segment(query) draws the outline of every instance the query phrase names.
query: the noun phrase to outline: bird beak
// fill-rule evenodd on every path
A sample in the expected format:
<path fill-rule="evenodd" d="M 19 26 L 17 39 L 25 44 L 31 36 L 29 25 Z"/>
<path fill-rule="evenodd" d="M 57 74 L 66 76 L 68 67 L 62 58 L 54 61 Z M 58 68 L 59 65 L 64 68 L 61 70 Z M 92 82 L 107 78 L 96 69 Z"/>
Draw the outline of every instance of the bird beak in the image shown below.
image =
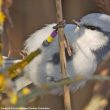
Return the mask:
<path fill-rule="evenodd" d="M 73 24 L 74 24 L 78 26 L 80 29 L 80 23 L 74 19 L 72 20 Z"/>

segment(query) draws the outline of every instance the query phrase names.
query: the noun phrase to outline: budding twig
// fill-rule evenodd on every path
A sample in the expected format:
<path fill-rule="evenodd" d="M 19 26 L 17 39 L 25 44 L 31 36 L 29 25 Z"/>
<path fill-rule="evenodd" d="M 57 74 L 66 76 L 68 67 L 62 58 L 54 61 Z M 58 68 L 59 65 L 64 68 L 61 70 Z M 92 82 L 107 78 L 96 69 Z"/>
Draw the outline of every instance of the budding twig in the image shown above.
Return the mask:
<path fill-rule="evenodd" d="M 56 89 L 60 87 L 63 87 L 64 85 L 68 85 L 72 84 L 74 87 L 74 83 L 75 84 L 78 82 L 86 80 L 91 81 L 95 81 L 93 80 L 98 81 L 110 81 L 110 77 L 109 76 L 105 76 L 95 75 L 90 78 L 85 78 L 80 76 L 76 76 L 74 79 L 70 78 L 68 78 L 62 79 L 56 82 L 42 84 L 40 87 L 33 86 L 31 89 L 31 91 L 29 95 L 25 96 L 20 92 L 22 91 L 19 91 L 19 99 L 17 104 L 15 105 L 18 106 L 22 106 L 23 104 L 23 106 L 27 104 L 28 103 L 30 102 L 26 102 L 32 99 L 34 99 L 32 100 L 36 99 L 36 97 L 44 95 L 48 93 L 50 92 L 48 91 L 50 91 L 56 88 Z"/>

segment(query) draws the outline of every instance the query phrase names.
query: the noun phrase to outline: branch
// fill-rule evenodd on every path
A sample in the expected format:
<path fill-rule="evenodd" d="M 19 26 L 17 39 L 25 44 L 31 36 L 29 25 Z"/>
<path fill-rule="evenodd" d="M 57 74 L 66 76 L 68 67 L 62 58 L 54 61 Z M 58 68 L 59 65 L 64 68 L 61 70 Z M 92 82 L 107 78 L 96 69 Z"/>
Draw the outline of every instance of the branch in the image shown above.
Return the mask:
<path fill-rule="evenodd" d="M 14 64 L 8 68 L 6 72 L 7 72 L 7 74 L 3 73 L 0 74 L 0 93 L 3 91 L 6 93 L 10 100 L 12 99 L 13 101 L 13 97 L 16 97 L 17 99 L 17 97 L 14 85 L 12 80 L 10 80 L 20 75 L 22 72 L 21 72 L 27 64 L 28 64 L 37 56 L 42 52 L 40 49 L 36 49 L 38 50 L 34 51 L 23 60 L 15 64 Z"/>
<path fill-rule="evenodd" d="M 67 77 L 66 62 L 65 52 L 64 37 L 64 31 L 63 26 L 62 28 L 58 28 L 59 43 L 60 51 L 60 62 L 61 70 L 62 78 L 66 78 Z M 64 100 L 65 110 L 72 110 L 71 106 L 70 91 L 68 85 L 64 85 Z M 62 4 L 61 0 L 56 0 L 56 4 L 57 14 L 57 22 L 59 23 L 63 21 L 62 5 Z"/>
<path fill-rule="evenodd" d="M 96 95 L 94 96 L 93 96 L 90 102 L 86 108 L 83 110 L 104 110 L 105 108 L 108 104 L 108 99 L 105 97 L 101 95 Z"/>
<path fill-rule="evenodd" d="M 8 76 L 12 78 L 14 78 L 20 75 L 22 70 L 23 70 L 25 66 L 29 64 L 32 60 L 40 54 L 41 54 L 42 50 L 40 49 L 38 49 L 34 51 L 29 54 L 26 58 L 19 62 L 15 64 L 14 64 L 7 69 L 8 73 Z"/>
<path fill-rule="evenodd" d="M 34 99 L 32 100 L 36 99 L 36 97 L 44 95 L 48 93 L 50 93 L 48 92 L 56 88 L 63 87 L 65 85 L 75 84 L 80 81 L 86 80 L 93 81 L 91 80 L 102 81 L 110 81 L 110 77 L 106 76 L 94 75 L 96 76 L 94 76 L 90 78 L 78 77 L 80 76 L 75 77 L 74 79 L 68 78 L 63 79 L 59 81 L 50 83 L 43 84 L 39 87 L 41 88 L 34 86 L 31 88 L 31 93 L 28 95 L 24 96 L 20 90 L 19 93 L 19 97 L 18 95 L 19 99 L 16 105 L 14 106 L 24 106 L 29 102 L 26 102 L 32 99 Z"/>

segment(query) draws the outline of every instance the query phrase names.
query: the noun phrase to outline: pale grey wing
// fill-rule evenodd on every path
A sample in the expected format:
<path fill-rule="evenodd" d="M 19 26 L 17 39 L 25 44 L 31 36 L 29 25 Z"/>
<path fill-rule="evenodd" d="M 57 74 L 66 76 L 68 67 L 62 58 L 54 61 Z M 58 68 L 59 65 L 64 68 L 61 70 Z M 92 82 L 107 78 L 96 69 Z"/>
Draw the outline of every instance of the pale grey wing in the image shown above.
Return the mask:
<path fill-rule="evenodd" d="M 65 36 L 67 37 L 70 43 L 72 43 L 77 39 L 74 35 L 74 30 L 75 30 L 77 26 L 73 24 L 66 24 L 65 28 L 64 29 Z"/>
<path fill-rule="evenodd" d="M 108 36 L 108 43 L 107 41 L 106 45 L 102 46 L 97 50 L 96 50 L 92 52 L 96 55 L 97 61 L 99 64 L 103 59 L 110 51 L 110 32 L 104 32 L 105 35 Z"/>

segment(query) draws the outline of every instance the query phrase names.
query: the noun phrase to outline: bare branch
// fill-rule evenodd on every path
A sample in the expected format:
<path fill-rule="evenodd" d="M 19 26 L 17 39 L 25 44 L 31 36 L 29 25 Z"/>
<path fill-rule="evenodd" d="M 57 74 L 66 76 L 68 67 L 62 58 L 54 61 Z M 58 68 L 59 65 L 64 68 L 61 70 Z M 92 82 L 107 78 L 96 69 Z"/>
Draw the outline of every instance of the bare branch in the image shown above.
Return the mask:
<path fill-rule="evenodd" d="M 110 77 L 109 76 L 105 76 L 95 75 L 94 76 L 90 78 L 86 78 L 78 76 L 73 79 L 69 78 L 66 78 L 59 81 L 50 83 L 43 84 L 39 87 L 41 88 L 33 86 L 31 89 L 31 93 L 29 95 L 25 96 L 20 92 L 22 91 L 19 91 L 19 98 L 18 102 L 16 106 L 20 106 L 25 105 L 28 103 L 26 102 L 32 99 L 34 99 L 32 100 L 36 99 L 36 97 L 44 95 L 48 93 L 50 93 L 48 92 L 56 88 L 63 87 L 65 85 L 75 84 L 80 81 L 85 80 L 93 81 L 91 80 L 100 81 L 110 81 Z"/>

